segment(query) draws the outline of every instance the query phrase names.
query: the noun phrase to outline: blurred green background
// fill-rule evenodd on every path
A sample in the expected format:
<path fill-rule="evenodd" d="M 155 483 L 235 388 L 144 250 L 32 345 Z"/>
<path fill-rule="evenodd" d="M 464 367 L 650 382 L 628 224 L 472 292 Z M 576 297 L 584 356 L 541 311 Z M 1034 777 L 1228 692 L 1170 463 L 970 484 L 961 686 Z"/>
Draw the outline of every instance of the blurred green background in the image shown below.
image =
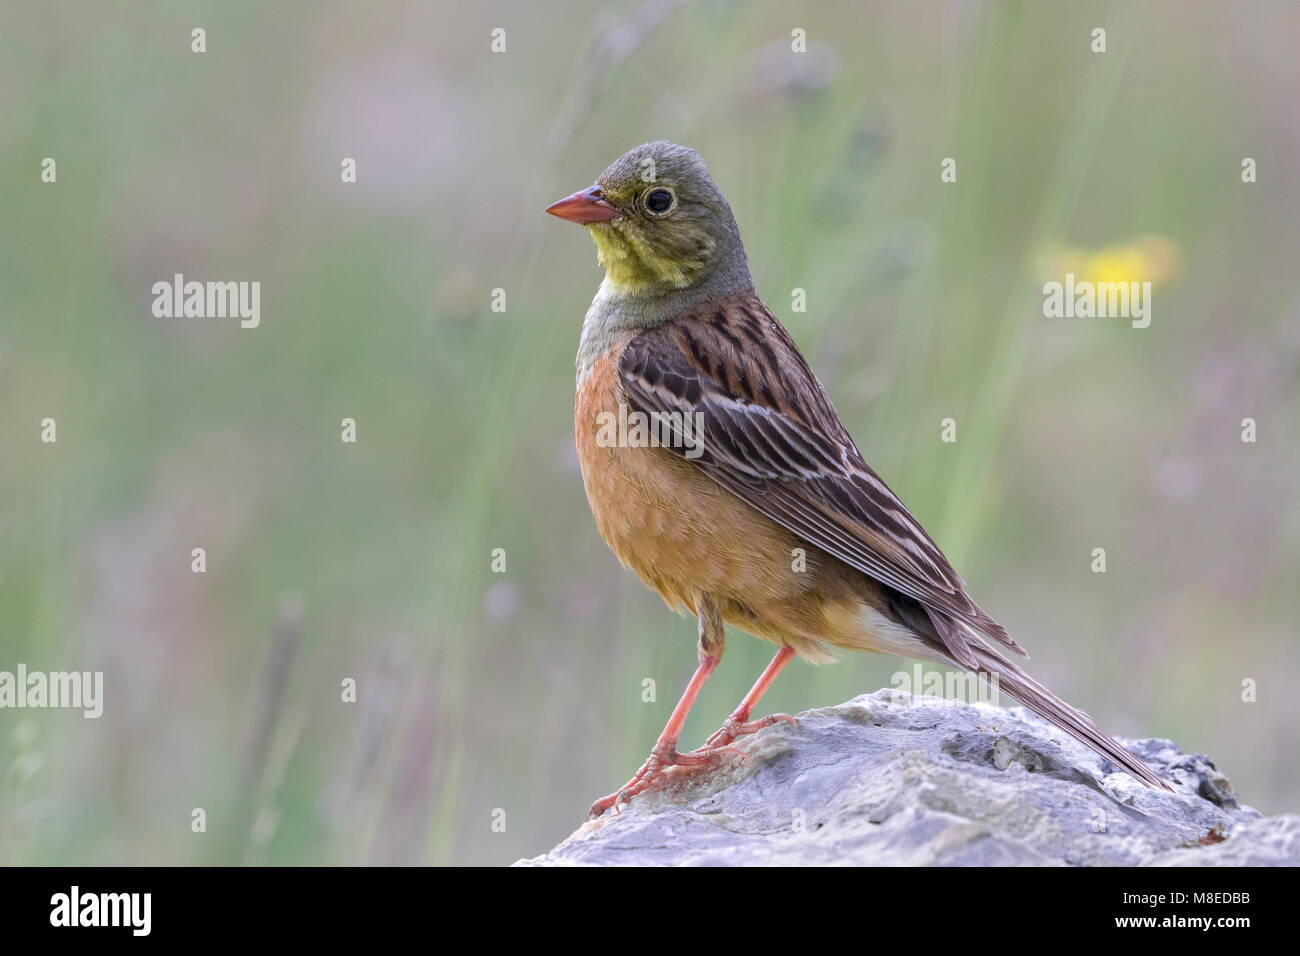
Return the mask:
<path fill-rule="evenodd" d="M 1192 3 L 586 3 L 3 3 L 0 17 L 0 670 L 104 670 L 106 706 L 99 721 L 66 711 L 0 710 L 0 863 L 504 863 L 548 849 L 640 764 L 695 663 L 694 631 L 619 567 L 590 520 L 572 445 L 573 358 L 581 319 L 601 276 L 586 234 L 541 212 L 640 141 L 664 137 L 699 148 L 739 218 L 759 291 L 800 343 L 865 454 L 950 555 L 978 600 L 1032 651 L 1031 671 L 1118 736 L 1164 736 L 1214 757 L 1246 801 L 1270 813 L 1297 807 L 1298 428 L 1300 145 L 1297 5 Z M 1150 235 L 1177 254 L 1143 331 L 1121 320 L 1043 318 L 1042 270 L 1065 254 L 1125 263 Z M 179 272 L 194 280 L 260 280 L 262 323 L 153 318 L 151 285 Z M 903 661 L 856 655 L 828 668 L 794 664 L 762 705 L 765 712 L 832 704 L 885 685 Z M 718 727 L 767 660 L 770 648 L 738 633 L 686 729 L 691 745 Z M 357 158 L 358 183 L 340 183 L 342 158 Z M 357 444 L 340 442 L 342 418 L 357 419 Z M 942 158 L 957 159 L 957 183 L 940 183 Z M 191 53 L 191 28 L 207 29 L 207 53 Z M 57 444 L 40 443 L 44 417 L 57 419 Z M 192 548 L 207 549 L 207 573 L 190 572 Z M 1245 156 L 1258 161 L 1259 183 L 1240 181 Z M 1242 418 L 1258 420 L 1258 442 L 1241 442 Z M 45 156 L 57 160 L 57 184 L 39 181 Z M 1091 573 L 1094 547 L 1107 549 L 1108 573 Z M 806 289 L 808 311 L 791 313 L 791 289 Z M 938 440 L 945 417 L 957 420 L 957 443 Z M 1107 53 L 1090 52 L 1096 26 L 1107 29 Z M 506 30 L 506 53 L 489 51 L 494 27 Z M 1244 679 L 1258 681 L 1258 702 L 1241 702 Z M 492 549 L 505 548 L 507 572 L 491 572 Z M 359 685 L 355 705 L 339 698 L 346 677 Z M 806 30 L 807 53 L 791 52 L 793 29 Z M 190 831 L 196 807 L 207 811 L 207 833 Z"/>

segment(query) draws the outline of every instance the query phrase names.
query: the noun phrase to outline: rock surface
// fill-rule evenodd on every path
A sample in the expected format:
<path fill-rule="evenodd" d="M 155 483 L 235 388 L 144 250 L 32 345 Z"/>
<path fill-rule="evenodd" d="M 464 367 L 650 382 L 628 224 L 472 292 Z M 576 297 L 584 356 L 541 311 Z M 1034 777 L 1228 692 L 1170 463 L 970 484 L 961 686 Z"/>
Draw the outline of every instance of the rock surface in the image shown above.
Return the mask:
<path fill-rule="evenodd" d="M 1149 789 L 1062 732 L 1027 711 L 882 690 L 838 706 L 799 714 L 797 726 L 775 725 L 734 744 L 744 756 L 727 755 L 717 768 L 673 768 L 667 785 L 583 826 L 552 851 L 515 865 L 1025 865 L 1137 866 L 1300 865 L 1300 814 L 1268 818 L 1238 802 L 1227 779 L 1206 756 L 1185 754 L 1167 739 L 1124 742 L 1175 788 L 1174 794 Z"/>

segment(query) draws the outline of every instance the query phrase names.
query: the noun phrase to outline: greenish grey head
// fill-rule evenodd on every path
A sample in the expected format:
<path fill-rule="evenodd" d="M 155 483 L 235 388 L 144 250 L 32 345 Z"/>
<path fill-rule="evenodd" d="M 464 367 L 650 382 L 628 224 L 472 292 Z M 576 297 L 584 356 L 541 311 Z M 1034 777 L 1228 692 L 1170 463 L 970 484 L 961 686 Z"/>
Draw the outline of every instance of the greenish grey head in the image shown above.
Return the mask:
<path fill-rule="evenodd" d="M 605 269 L 609 281 L 621 294 L 655 296 L 692 288 L 748 282 L 749 276 L 743 246 L 732 212 L 696 150 L 660 140 L 637 146 L 619 158 L 598 177 L 594 185 L 551 206 L 547 211 L 587 227 L 596 243 L 600 265 Z"/>

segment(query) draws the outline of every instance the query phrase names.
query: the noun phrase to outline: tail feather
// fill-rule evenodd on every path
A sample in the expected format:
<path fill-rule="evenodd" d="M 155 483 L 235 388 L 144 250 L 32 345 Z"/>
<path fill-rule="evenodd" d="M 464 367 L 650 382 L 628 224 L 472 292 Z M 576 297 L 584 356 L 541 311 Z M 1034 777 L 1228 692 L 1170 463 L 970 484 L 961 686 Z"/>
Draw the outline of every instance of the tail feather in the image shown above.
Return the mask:
<path fill-rule="evenodd" d="M 1086 715 L 1057 697 L 1013 663 L 992 649 L 972 642 L 965 649 L 977 659 L 976 666 L 970 668 L 991 684 L 996 677 L 996 690 L 1003 691 L 1035 713 L 1118 765 L 1131 775 L 1149 786 L 1171 791 L 1171 787 L 1138 758 L 1107 735 Z"/>
<path fill-rule="evenodd" d="M 983 636 L 992 638 L 1026 659 L 1029 657 L 1028 652 L 1009 636 L 1005 629 L 982 610 L 977 609 L 977 614 L 973 625 Z"/>
<path fill-rule="evenodd" d="M 976 670 L 976 665 L 968 650 L 972 635 L 983 641 L 995 641 L 1021 656 L 1027 658 L 1028 654 L 1017 642 L 1013 640 L 1004 628 L 983 611 L 976 607 L 974 618 L 959 620 L 947 612 L 923 605 L 925 614 L 949 653 L 968 669 Z"/>

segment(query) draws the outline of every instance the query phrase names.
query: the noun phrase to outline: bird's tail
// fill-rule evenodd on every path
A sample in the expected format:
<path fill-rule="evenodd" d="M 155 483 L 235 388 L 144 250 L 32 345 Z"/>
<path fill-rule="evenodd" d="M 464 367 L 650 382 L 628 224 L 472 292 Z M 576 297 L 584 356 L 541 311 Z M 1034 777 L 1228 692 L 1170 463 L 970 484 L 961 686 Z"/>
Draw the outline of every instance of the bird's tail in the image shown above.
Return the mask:
<path fill-rule="evenodd" d="M 1152 787 L 1173 790 L 1170 786 L 1137 757 L 1106 734 L 1085 714 L 1059 698 L 1027 674 L 1017 665 L 995 651 L 972 640 L 968 646 L 976 661 L 975 671 L 981 678 L 1086 745 L 1118 765 L 1135 778 Z"/>

